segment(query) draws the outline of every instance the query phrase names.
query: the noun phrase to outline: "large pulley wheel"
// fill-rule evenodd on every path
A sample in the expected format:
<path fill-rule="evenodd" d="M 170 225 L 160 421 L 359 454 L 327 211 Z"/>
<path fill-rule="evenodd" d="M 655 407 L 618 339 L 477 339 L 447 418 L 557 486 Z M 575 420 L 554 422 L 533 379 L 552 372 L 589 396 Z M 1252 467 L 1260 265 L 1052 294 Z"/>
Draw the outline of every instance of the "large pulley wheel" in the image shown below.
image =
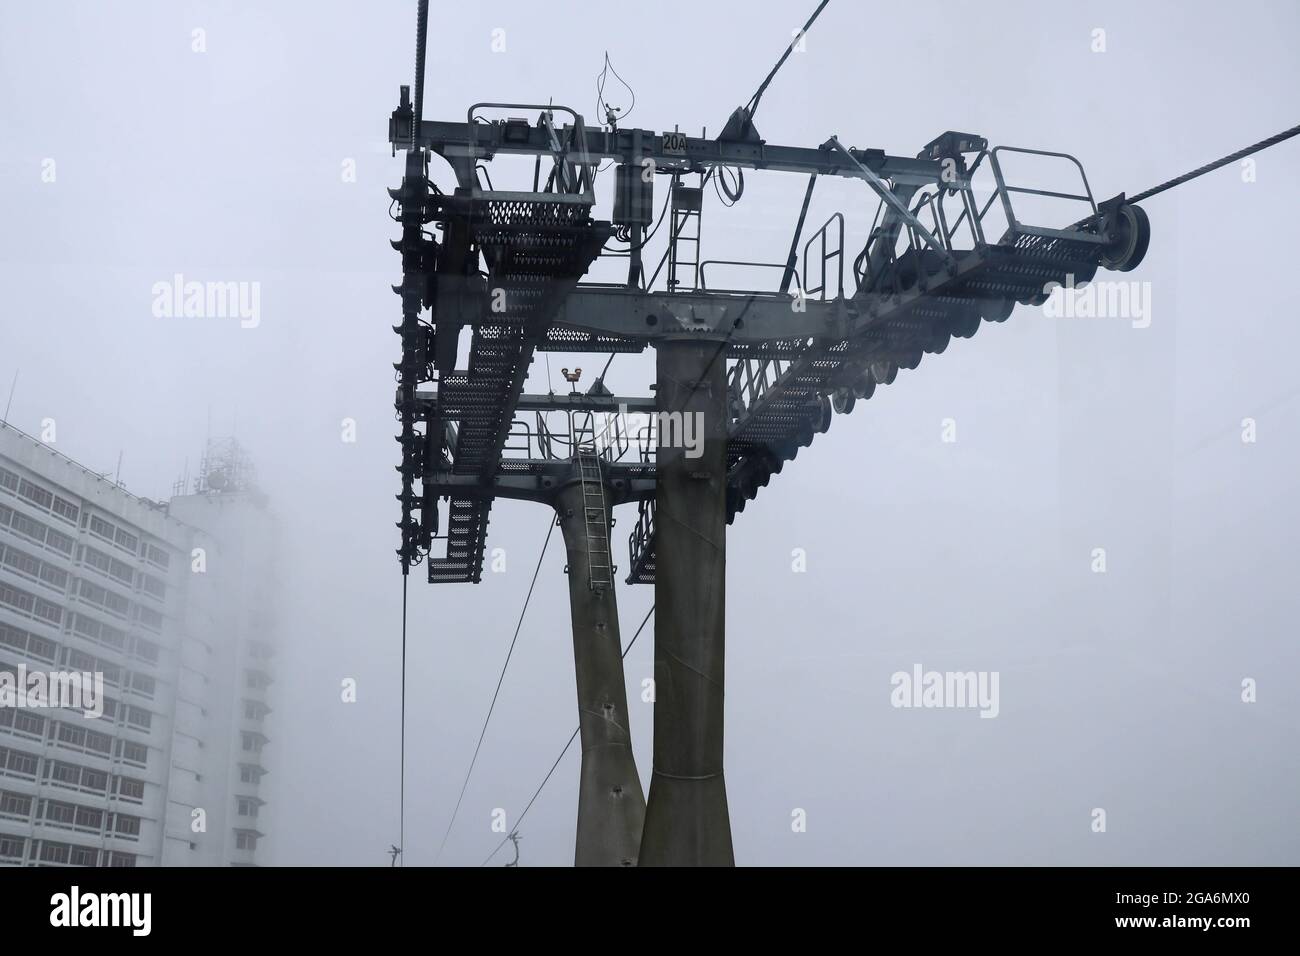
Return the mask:
<path fill-rule="evenodd" d="M 827 396 L 823 395 L 818 402 L 818 416 L 815 422 L 815 428 L 818 433 L 823 433 L 827 432 L 833 419 L 832 402 Z"/>
<path fill-rule="evenodd" d="M 1148 249 L 1150 238 L 1150 227 L 1147 215 L 1140 207 L 1129 204 L 1119 206 L 1108 229 L 1109 242 L 1100 259 L 1100 264 L 1110 270 L 1127 272 L 1137 267 L 1143 259 Z"/>
<path fill-rule="evenodd" d="M 872 377 L 877 384 L 888 385 L 893 383 L 897 376 L 898 370 L 898 366 L 892 362 L 883 361 L 881 362 L 873 362 L 870 367 Z"/>
<path fill-rule="evenodd" d="M 970 338 L 978 331 L 980 323 L 980 311 L 973 306 L 966 306 L 961 308 L 951 317 L 951 334 L 959 338 Z"/>
<path fill-rule="evenodd" d="M 854 382 L 852 389 L 852 393 L 856 399 L 867 400 L 871 398 L 874 393 L 876 382 L 869 370 L 863 372 Z"/>
<path fill-rule="evenodd" d="M 856 403 L 857 397 L 852 389 L 846 388 L 840 388 L 835 390 L 832 401 L 834 410 L 837 414 L 847 414 L 852 411 Z"/>
<path fill-rule="evenodd" d="M 1015 306 L 1015 300 L 1004 298 L 982 300 L 980 306 L 980 313 L 985 321 L 1001 323 L 1011 316 Z"/>

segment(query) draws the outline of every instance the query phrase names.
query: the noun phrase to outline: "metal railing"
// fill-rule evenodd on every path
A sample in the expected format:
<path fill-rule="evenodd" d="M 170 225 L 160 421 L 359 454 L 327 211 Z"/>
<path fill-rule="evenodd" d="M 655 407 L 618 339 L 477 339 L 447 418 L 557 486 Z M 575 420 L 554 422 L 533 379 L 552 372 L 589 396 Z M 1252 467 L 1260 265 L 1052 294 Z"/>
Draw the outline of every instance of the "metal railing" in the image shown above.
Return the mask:
<path fill-rule="evenodd" d="M 830 259 L 838 259 L 837 298 L 843 298 L 844 290 L 843 274 L 844 270 L 844 240 L 845 222 L 842 213 L 836 212 L 814 233 L 804 245 L 801 264 L 802 274 L 800 284 L 805 296 L 820 294 L 820 298 L 824 301 L 827 286 L 826 265 Z M 809 287 L 807 279 L 808 251 L 813 242 L 820 239 L 820 281 L 816 287 Z M 833 223 L 838 223 L 838 242 L 834 250 L 828 253 L 827 246 L 828 228 Z"/>
<path fill-rule="evenodd" d="M 1032 235 L 1053 238 L 1068 238 L 1072 240 L 1102 244 L 1107 240 L 1103 237 L 1073 229 L 1056 229 L 1026 225 L 1017 219 L 1011 201 L 1011 192 L 1065 200 L 1088 202 L 1093 216 L 1097 214 L 1097 207 L 1081 163 L 1068 153 L 1004 146 L 993 147 L 989 154 L 990 164 L 996 181 L 996 194 L 1000 196 L 1011 236 Z M 1074 164 L 1080 175 L 1084 190 L 1084 194 L 1076 194 L 1007 185 L 998 156 L 1000 152 L 1032 155 L 1065 159 Z M 985 214 L 991 204 L 985 205 Z"/>
<path fill-rule="evenodd" d="M 701 262 L 699 268 L 700 289 L 704 291 L 725 292 L 744 292 L 750 294 L 754 294 L 753 290 L 708 289 L 705 273 L 705 267 L 709 265 L 718 265 L 761 268 L 766 268 L 786 270 L 786 263 L 774 263 L 740 260 L 718 260 L 714 259 Z M 802 285 L 796 273 L 795 278 L 802 291 Z M 778 289 L 770 294 L 777 295 L 781 294 Z"/>

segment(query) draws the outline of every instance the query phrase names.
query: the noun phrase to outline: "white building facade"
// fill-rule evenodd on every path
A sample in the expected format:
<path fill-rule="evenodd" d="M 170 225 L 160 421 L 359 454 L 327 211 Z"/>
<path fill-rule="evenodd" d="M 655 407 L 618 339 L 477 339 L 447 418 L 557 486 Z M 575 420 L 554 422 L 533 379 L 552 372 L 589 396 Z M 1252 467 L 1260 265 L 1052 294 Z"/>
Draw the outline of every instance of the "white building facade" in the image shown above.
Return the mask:
<path fill-rule="evenodd" d="M 256 865 L 266 817 L 263 789 L 270 750 L 266 727 L 274 650 L 274 529 L 263 500 L 250 488 L 215 489 L 207 484 L 166 504 L 139 498 L 8 425 L 0 423 L 0 672 L 88 672 L 103 675 L 103 715 L 96 718 L 67 708 L 0 706 L 0 866 Z"/>

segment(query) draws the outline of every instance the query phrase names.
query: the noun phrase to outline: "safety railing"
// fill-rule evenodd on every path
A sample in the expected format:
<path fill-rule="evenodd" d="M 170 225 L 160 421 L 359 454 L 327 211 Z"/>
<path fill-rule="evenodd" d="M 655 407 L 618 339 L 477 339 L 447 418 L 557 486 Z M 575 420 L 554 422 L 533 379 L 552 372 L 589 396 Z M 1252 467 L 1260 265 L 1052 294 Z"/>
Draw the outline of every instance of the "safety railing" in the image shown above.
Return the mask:
<path fill-rule="evenodd" d="M 844 216 L 837 211 L 814 233 L 804 245 L 802 257 L 802 274 L 800 284 L 805 296 L 810 297 L 817 293 L 823 301 L 826 297 L 827 281 L 826 267 L 829 260 L 837 259 L 838 270 L 837 287 L 837 298 L 843 298 L 844 290 Z M 817 287 L 810 287 L 807 279 L 808 251 L 812 244 L 820 239 L 820 252 L 818 260 L 820 265 L 820 279 Z M 827 252 L 828 229 L 833 222 L 838 225 L 838 242 L 831 252 Z"/>
<path fill-rule="evenodd" d="M 748 294 L 761 294 L 750 290 L 714 289 L 710 290 L 707 285 L 705 268 L 709 265 L 779 269 L 784 271 L 787 267 L 785 263 L 773 263 L 739 260 L 704 260 L 699 267 L 700 287 L 701 291 L 727 292 L 744 292 Z M 796 272 L 794 276 L 796 283 L 802 292 L 802 284 Z M 772 291 L 772 295 L 780 295 L 780 291 Z"/>
<path fill-rule="evenodd" d="M 1081 163 L 1074 157 L 1067 153 L 1006 146 L 993 147 L 989 154 L 990 164 L 996 183 L 996 195 L 1000 197 L 1011 238 L 1026 235 L 1068 239 L 1101 244 L 1106 241 L 1104 237 L 1074 229 L 1059 229 L 1028 225 L 1017 219 L 1010 194 L 1015 193 L 1071 201 L 1085 202 L 1089 205 L 1091 214 L 1096 215 L 1097 207 Z M 1067 160 L 1077 168 L 1082 182 L 1084 192 L 1080 194 L 1007 185 L 998 153 L 1012 153 L 1062 159 Z M 994 197 L 990 197 L 990 202 L 985 205 L 984 214 L 988 211 Z"/>

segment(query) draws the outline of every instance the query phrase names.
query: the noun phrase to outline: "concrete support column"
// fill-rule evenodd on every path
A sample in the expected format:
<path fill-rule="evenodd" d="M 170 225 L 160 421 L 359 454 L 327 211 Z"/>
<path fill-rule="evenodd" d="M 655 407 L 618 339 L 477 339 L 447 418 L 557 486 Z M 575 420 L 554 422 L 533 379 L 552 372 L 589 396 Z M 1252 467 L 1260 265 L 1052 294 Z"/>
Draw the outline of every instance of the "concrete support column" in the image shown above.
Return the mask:
<path fill-rule="evenodd" d="M 568 556 L 568 575 L 580 728 L 581 762 L 575 866 L 633 866 L 637 864 L 646 804 L 632 751 L 615 588 L 591 589 L 583 488 L 575 467 L 575 479 L 560 491 L 555 502 Z M 606 519 L 611 511 L 606 500 Z"/>
<path fill-rule="evenodd" d="M 726 393 L 722 342 L 694 338 L 662 341 L 657 348 L 658 445 L 655 526 L 656 568 L 654 762 L 641 849 L 641 866 L 733 866 L 734 861 L 723 770 L 725 561 Z"/>

